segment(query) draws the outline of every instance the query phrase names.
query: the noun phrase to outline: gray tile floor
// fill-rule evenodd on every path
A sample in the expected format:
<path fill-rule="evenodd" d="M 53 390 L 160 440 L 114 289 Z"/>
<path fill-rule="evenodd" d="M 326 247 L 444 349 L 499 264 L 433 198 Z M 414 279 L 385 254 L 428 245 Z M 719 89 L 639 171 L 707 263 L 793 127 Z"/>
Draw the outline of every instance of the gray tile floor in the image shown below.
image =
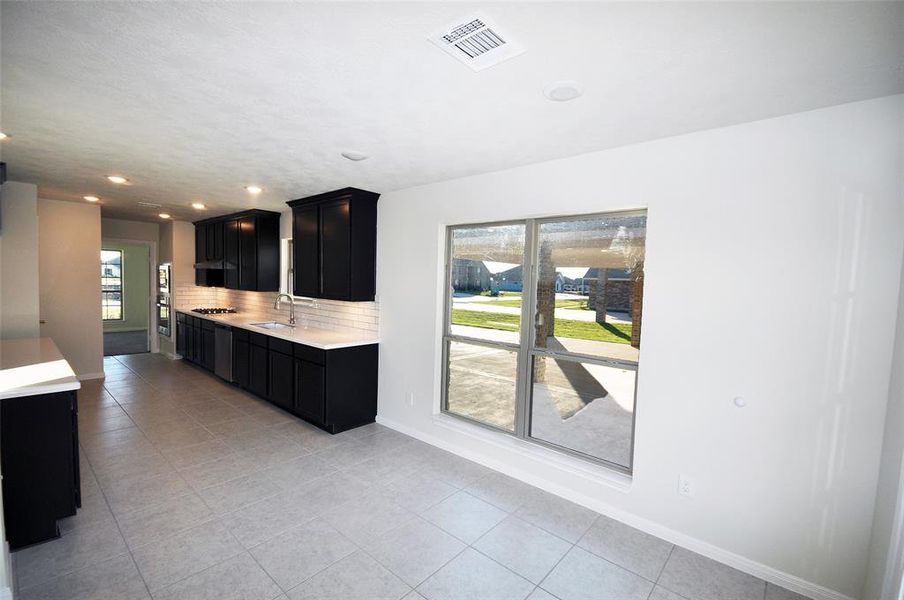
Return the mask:
<path fill-rule="evenodd" d="M 20 599 L 291 600 L 311 599 L 544 600 L 800 600 L 799 596 L 624 525 L 525 484 L 376 424 L 331 436 L 188 365 L 147 354 L 105 359 L 106 382 L 86 384 L 79 396 L 84 504 L 78 515 L 62 522 L 62 538 L 14 553 L 14 570 Z"/>

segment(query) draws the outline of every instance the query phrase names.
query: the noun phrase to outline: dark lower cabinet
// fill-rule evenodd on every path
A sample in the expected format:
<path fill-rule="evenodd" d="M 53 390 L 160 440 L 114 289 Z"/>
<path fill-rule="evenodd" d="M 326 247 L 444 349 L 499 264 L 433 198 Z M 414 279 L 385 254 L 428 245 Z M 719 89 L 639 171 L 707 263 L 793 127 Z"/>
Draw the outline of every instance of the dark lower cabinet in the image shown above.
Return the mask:
<path fill-rule="evenodd" d="M 232 326 L 232 378 L 236 385 L 306 420 L 331 433 L 335 433 L 373 422 L 376 416 L 377 398 L 378 348 L 376 344 L 324 350 Z M 216 364 L 215 322 L 177 312 L 177 349 L 186 359 L 212 371 Z"/>
<path fill-rule="evenodd" d="M 285 354 L 270 349 L 269 354 L 269 400 L 284 409 L 291 410 L 294 405 L 293 382 L 293 376 L 294 358 L 290 355 Z"/>
<path fill-rule="evenodd" d="M 253 393 L 263 398 L 268 398 L 269 369 L 268 364 L 269 353 L 268 348 L 251 343 L 250 346 L 249 379 L 248 389 Z"/>
<path fill-rule="evenodd" d="M 186 354 L 186 332 L 187 328 L 185 324 L 185 315 L 177 312 L 176 317 L 175 331 L 176 345 L 176 353 L 184 357 Z"/>
<path fill-rule="evenodd" d="M 321 426 L 325 426 L 325 398 L 324 394 L 325 382 L 325 370 L 324 366 L 300 359 L 294 359 L 294 391 L 293 408 L 301 416 Z"/>
<path fill-rule="evenodd" d="M 250 387 L 250 345 L 247 339 L 240 337 L 240 330 L 233 328 L 233 355 L 232 359 L 233 371 L 233 379 L 235 384 L 246 389 Z"/>
<path fill-rule="evenodd" d="M 201 334 L 202 348 L 200 362 L 201 366 L 211 371 L 215 370 L 215 330 L 212 322 L 205 322 L 201 330 Z M 208 323 L 211 327 L 207 327 Z"/>
<path fill-rule="evenodd" d="M 77 417 L 77 391 L 10 398 L 0 400 L 0 468 L 3 474 L 2 485 L 4 518 L 7 540 L 12 550 L 60 536 L 57 520 L 76 514 L 76 509 L 81 505 Z"/>

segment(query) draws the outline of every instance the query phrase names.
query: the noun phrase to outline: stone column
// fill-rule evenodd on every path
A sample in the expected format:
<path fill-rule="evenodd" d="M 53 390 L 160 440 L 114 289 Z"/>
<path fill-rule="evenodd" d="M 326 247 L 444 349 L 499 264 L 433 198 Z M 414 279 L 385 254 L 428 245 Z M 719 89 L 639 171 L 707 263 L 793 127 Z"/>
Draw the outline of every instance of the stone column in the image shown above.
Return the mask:
<path fill-rule="evenodd" d="M 631 304 L 632 334 L 631 345 L 638 349 L 640 345 L 642 320 L 644 274 L 643 263 L 639 263 L 634 271 L 633 278 L 633 295 Z"/>
<path fill-rule="evenodd" d="M 539 319 L 536 323 L 536 333 L 535 338 L 537 347 L 547 348 L 548 338 L 554 335 L 555 301 L 555 290 L 556 276 L 555 267 L 552 261 L 552 249 L 549 243 L 543 243 L 540 248 L 539 255 L 537 290 L 537 314 Z M 541 382 L 545 380 L 545 358 L 536 358 L 534 365 L 534 382 Z"/>
<path fill-rule="evenodd" d="M 598 324 L 606 324 L 607 301 L 606 286 L 607 288 L 608 269 L 599 268 L 598 275 L 597 284 L 593 294 L 593 304 L 596 315 L 595 319 Z"/>

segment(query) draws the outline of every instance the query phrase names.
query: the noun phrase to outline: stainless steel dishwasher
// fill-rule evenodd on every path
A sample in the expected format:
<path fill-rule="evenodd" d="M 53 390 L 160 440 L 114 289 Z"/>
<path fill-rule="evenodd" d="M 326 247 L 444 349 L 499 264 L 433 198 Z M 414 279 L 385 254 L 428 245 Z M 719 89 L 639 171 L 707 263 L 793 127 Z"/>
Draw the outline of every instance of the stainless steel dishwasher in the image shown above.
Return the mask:
<path fill-rule="evenodd" d="M 215 374 L 228 382 L 233 382 L 232 365 L 232 332 L 231 328 L 225 325 L 217 324 L 215 330 Z"/>

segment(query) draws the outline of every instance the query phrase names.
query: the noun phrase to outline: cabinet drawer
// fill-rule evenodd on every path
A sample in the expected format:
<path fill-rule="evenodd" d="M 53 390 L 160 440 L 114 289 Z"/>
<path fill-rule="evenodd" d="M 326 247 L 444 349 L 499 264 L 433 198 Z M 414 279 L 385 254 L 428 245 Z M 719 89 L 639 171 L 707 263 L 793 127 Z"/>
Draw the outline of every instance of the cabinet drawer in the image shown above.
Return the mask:
<path fill-rule="evenodd" d="M 182 313 L 176 313 L 176 319 L 177 323 L 185 323 L 186 319 L 186 315 Z"/>
<path fill-rule="evenodd" d="M 285 354 L 292 357 L 293 351 L 293 343 L 288 341 L 277 338 L 271 337 L 269 339 L 269 349 L 275 351 Z"/>
<path fill-rule="evenodd" d="M 250 343 L 254 345 L 260 346 L 266 348 L 269 346 L 269 336 L 253 332 L 249 332 Z"/>
<path fill-rule="evenodd" d="M 203 320 L 202 318 L 201 323 L 201 327 L 203 330 L 214 331 L 215 329 L 215 324 L 213 321 Z"/>
<path fill-rule="evenodd" d="M 239 328 L 235 326 L 232 330 L 233 340 L 240 340 L 247 341 L 249 340 L 250 332 L 244 329 Z"/>
<path fill-rule="evenodd" d="M 294 356 L 297 358 L 322 365 L 325 364 L 325 351 L 317 348 L 301 344 L 294 344 Z"/>

